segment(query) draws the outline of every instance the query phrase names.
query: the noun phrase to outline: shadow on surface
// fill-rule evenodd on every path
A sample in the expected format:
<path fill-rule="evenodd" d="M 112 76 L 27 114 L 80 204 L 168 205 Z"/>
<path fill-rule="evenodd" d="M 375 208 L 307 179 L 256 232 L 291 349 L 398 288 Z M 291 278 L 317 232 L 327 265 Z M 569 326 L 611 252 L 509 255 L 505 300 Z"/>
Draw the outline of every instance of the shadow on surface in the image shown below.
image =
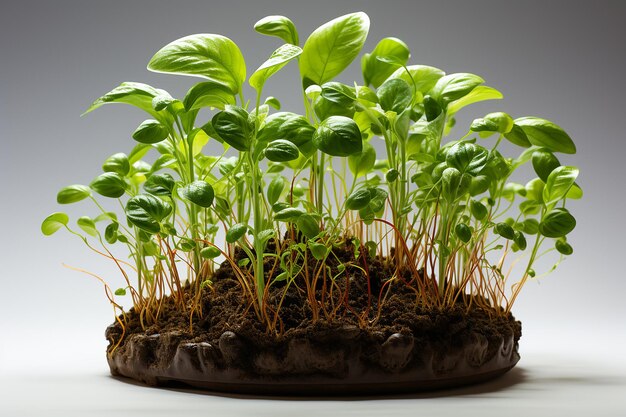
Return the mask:
<path fill-rule="evenodd" d="M 110 378 L 132 385 L 198 395 L 204 395 L 240 399 L 256 399 L 296 401 L 313 401 L 317 400 L 338 401 L 344 401 L 349 400 L 354 401 L 412 399 L 424 399 L 448 397 L 487 396 L 487 394 L 503 391 L 522 383 L 527 380 L 527 372 L 521 367 L 516 367 L 503 375 L 486 382 L 455 388 L 404 394 L 349 396 L 283 396 L 232 394 L 223 392 L 209 391 L 189 387 L 183 384 L 174 384 L 166 386 L 152 387 L 128 378 L 114 376 Z"/>

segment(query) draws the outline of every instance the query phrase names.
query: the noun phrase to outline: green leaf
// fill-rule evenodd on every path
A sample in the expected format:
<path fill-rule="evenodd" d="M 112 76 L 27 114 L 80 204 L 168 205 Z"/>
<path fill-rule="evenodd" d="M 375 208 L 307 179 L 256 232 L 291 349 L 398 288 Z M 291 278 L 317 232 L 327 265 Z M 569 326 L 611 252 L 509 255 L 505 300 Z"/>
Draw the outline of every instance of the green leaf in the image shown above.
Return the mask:
<path fill-rule="evenodd" d="M 154 144 L 160 142 L 168 137 L 169 133 L 168 129 L 156 120 L 148 119 L 141 123 L 132 135 L 133 139 L 134 139 L 138 142 L 145 144 Z"/>
<path fill-rule="evenodd" d="M 567 209 L 563 208 L 555 208 L 544 216 L 539 225 L 539 230 L 542 235 L 546 237 L 555 238 L 563 237 L 569 233 L 576 227 L 576 219 L 571 215 Z"/>
<path fill-rule="evenodd" d="M 386 111 L 393 111 L 399 114 L 403 112 L 411 104 L 412 98 L 412 91 L 410 86 L 403 79 L 389 79 L 382 84 L 378 89 L 377 94 L 381 107 Z"/>
<path fill-rule="evenodd" d="M 443 171 L 441 176 L 442 184 L 442 193 L 444 198 L 450 202 L 452 202 L 466 193 L 469 189 L 471 178 L 468 174 L 463 174 L 457 169 L 453 167 L 448 167 Z"/>
<path fill-rule="evenodd" d="M 543 149 L 539 149 L 534 151 L 532 155 L 532 164 L 535 171 L 540 179 L 545 182 L 547 181 L 548 177 L 553 170 L 560 166 L 560 162 L 553 153 L 547 150 Z"/>
<path fill-rule="evenodd" d="M 350 194 L 347 198 L 345 202 L 347 209 L 352 210 L 359 210 L 367 206 L 372 198 L 372 194 L 369 188 L 360 188 Z"/>
<path fill-rule="evenodd" d="M 410 56 L 410 52 L 408 47 L 402 40 L 392 37 L 388 37 L 382 39 L 376 46 L 372 52 L 363 55 L 361 62 L 362 71 L 365 85 L 371 85 L 376 89 L 396 70 L 397 65 L 384 62 L 378 59 L 380 57 L 392 57 L 396 59 L 399 64 L 406 65 Z"/>
<path fill-rule="evenodd" d="M 376 161 L 376 152 L 373 146 L 367 142 L 363 142 L 363 147 L 361 152 L 353 154 L 348 157 L 348 165 L 350 170 L 354 176 L 359 177 L 363 176 L 369 173 L 372 169 Z"/>
<path fill-rule="evenodd" d="M 340 73 L 357 57 L 363 46 L 369 30 L 369 17 L 362 11 L 341 16 L 326 23 L 314 31 L 305 42 L 300 60 L 300 71 L 304 88 L 314 84 L 321 85 L 330 80 Z"/>
<path fill-rule="evenodd" d="M 566 241 L 562 239 L 559 239 L 555 241 L 555 247 L 558 252 L 564 255 L 571 255 L 573 252 L 573 248 Z"/>
<path fill-rule="evenodd" d="M 234 93 L 224 85 L 211 81 L 199 83 L 190 88 L 185 96 L 183 103 L 185 110 L 188 111 L 196 110 L 207 107 L 216 108 L 222 110 L 228 105 L 234 105 L 235 103 Z"/>
<path fill-rule="evenodd" d="M 466 142 L 462 142 L 454 145 L 449 149 L 446 158 L 446 164 L 450 167 L 455 168 L 462 173 L 466 172 L 473 175 L 477 174 L 487 165 L 488 161 L 489 153 L 486 149 L 471 143 Z"/>
<path fill-rule="evenodd" d="M 83 185 L 75 184 L 63 188 L 58 192 L 57 197 L 57 203 L 62 204 L 69 204 L 81 201 L 87 198 L 91 195 L 91 191 L 88 187 Z"/>
<path fill-rule="evenodd" d="M 289 141 L 284 139 L 278 139 L 269 143 L 265 150 L 265 155 L 268 160 L 276 162 L 285 162 L 294 160 L 299 157 L 300 153 L 296 145 Z"/>
<path fill-rule="evenodd" d="M 231 244 L 237 241 L 244 236 L 248 228 L 247 224 L 242 223 L 238 223 L 234 225 L 226 232 L 226 241 Z"/>
<path fill-rule="evenodd" d="M 212 259 L 216 258 L 222 254 L 220 250 L 216 247 L 212 246 L 208 246 L 201 249 L 200 254 L 204 259 Z"/>
<path fill-rule="evenodd" d="M 243 107 L 227 105 L 224 111 L 219 112 L 213 117 L 211 122 L 214 129 L 222 140 L 234 148 L 240 151 L 249 151 L 251 144 L 251 138 L 254 131 L 254 124 L 249 119 L 249 114 Z"/>
<path fill-rule="evenodd" d="M 526 199 L 536 201 L 542 203 L 543 203 L 543 191 L 545 184 L 540 178 L 536 178 L 531 180 L 525 185 L 526 191 Z"/>
<path fill-rule="evenodd" d="M 116 153 L 105 160 L 103 164 L 102 168 L 104 172 L 114 172 L 122 176 L 126 176 L 130 171 L 130 164 L 129 159 L 127 155 L 123 153 Z"/>
<path fill-rule="evenodd" d="M 341 116 L 331 116 L 320 124 L 313 136 L 313 143 L 316 148 L 329 155 L 334 156 L 345 157 L 362 151 L 363 147 L 361 133 L 357 124 L 352 119 Z"/>
<path fill-rule="evenodd" d="M 357 99 L 356 92 L 354 88 L 339 82 L 330 81 L 321 86 L 321 91 L 320 95 L 328 101 L 343 107 L 354 107 L 354 103 Z"/>
<path fill-rule="evenodd" d="M 367 223 L 372 221 L 378 215 L 382 215 L 387 197 L 388 197 L 388 193 L 383 189 L 375 187 L 369 187 L 370 197 L 369 201 L 366 206 L 360 209 L 359 212 L 360 217 Z"/>
<path fill-rule="evenodd" d="M 254 29 L 258 32 L 265 35 L 277 37 L 292 45 L 299 45 L 299 40 L 298 33 L 294 24 L 290 19 L 284 16 L 277 15 L 273 15 L 262 18 L 254 25 Z"/>
<path fill-rule="evenodd" d="M 570 166 L 559 166 L 552 171 L 549 175 L 542 193 L 543 193 L 543 200 L 547 207 L 548 206 L 560 200 L 565 197 L 577 178 L 579 171 L 576 167 Z"/>
<path fill-rule="evenodd" d="M 311 241 L 309 241 L 308 244 L 310 250 L 315 259 L 319 261 L 324 260 L 328 254 L 330 250 L 330 249 L 323 244 Z"/>
<path fill-rule="evenodd" d="M 119 288 L 115 290 L 114 294 L 117 296 L 125 296 L 126 294 L 126 289 L 124 288 Z"/>
<path fill-rule="evenodd" d="M 153 117 L 166 125 L 171 125 L 173 122 L 172 116 L 165 111 L 156 111 L 151 104 L 154 98 L 162 94 L 162 90 L 156 89 L 146 84 L 131 82 L 125 82 L 112 90 L 95 101 L 83 114 L 87 114 L 105 104 L 110 103 L 120 103 L 132 105 L 148 113 Z"/>
<path fill-rule="evenodd" d="M 307 213 L 300 216 L 296 219 L 296 224 L 298 228 L 307 238 L 311 239 L 318 235 L 320 232 L 318 221 L 310 214 Z"/>
<path fill-rule="evenodd" d="M 154 55 L 148 65 L 148 69 L 155 72 L 177 74 L 203 77 L 210 81 L 224 86 L 235 94 L 239 93 L 246 76 L 246 66 L 243 56 L 235 43 L 227 37 L 215 34 L 197 34 L 181 38 L 165 46 Z"/>
<path fill-rule="evenodd" d="M 525 219 L 522 225 L 522 231 L 527 234 L 531 235 L 535 235 L 538 233 L 539 229 L 539 223 L 536 219 L 532 218 L 527 218 L 529 219 Z"/>
<path fill-rule="evenodd" d="M 482 78 L 476 75 L 467 73 L 457 73 L 446 75 L 440 78 L 432 89 L 430 95 L 434 98 L 445 108 L 449 103 L 466 96 L 475 88 L 484 82 Z"/>
<path fill-rule="evenodd" d="M 272 107 L 277 110 L 280 110 L 281 106 L 281 104 L 279 100 L 276 97 L 270 96 L 266 98 L 264 104 L 265 104 Z"/>
<path fill-rule="evenodd" d="M 463 223 L 458 223 L 455 227 L 455 233 L 458 238 L 465 243 L 469 242 L 471 238 L 472 234 L 472 230 L 471 229 L 467 224 Z"/>
<path fill-rule="evenodd" d="M 129 199 L 125 208 L 126 215 L 129 222 L 140 229 L 150 234 L 154 234 L 160 232 L 160 222 L 164 220 L 172 211 L 172 206 L 159 198 L 148 194 L 139 194 Z"/>
<path fill-rule="evenodd" d="M 491 180 L 488 176 L 484 175 L 477 175 L 473 177 L 472 176 L 469 190 L 471 196 L 476 196 L 481 194 L 487 191 L 491 184 Z"/>
<path fill-rule="evenodd" d="M 555 124 L 545 119 L 534 117 L 523 117 L 515 120 L 515 124 L 523 130 L 531 144 L 538 146 L 544 147 L 551 151 L 572 154 L 576 153 L 576 148 L 572 140 L 564 130 Z"/>
<path fill-rule="evenodd" d="M 112 172 L 107 172 L 100 175 L 93 180 L 90 185 L 90 188 L 97 193 L 103 196 L 111 198 L 118 198 L 123 196 L 128 186 L 123 177 L 116 173 Z"/>
<path fill-rule="evenodd" d="M 183 187 L 178 190 L 179 194 L 184 198 L 201 207 L 206 208 L 210 207 L 212 205 L 214 198 L 214 192 L 213 188 L 210 184 L 205 181 L 197 180 Z"/>
<path fill-rule="evenodd" d="M 527 242 L 525 237 L 523 233 L 518 232 L 517 230 L 514 235 L 514 239 L 513 240 L 520 250 L 525 250 L 527 247 Z"/>
<path fill-rule="evenodd" d="M 515 232 L 514 229 L 508 224 L 503 222 L 495 225 L 494 230 L 495 233 L 509 240 L 514 240 L 515 236 Z"/>
<path fill-rule="evenodd" d="M 118 235 L 119 223 L 115 222 L 114 223 L 110 223 L 105 229 L 105 240 L 110 244 L 115 244 L 118 239 Z"/>
<path fill-rule="evenodd" d="M 297 207 L 286 207 L 277 212 L 274 217 L 275 220 L 287 222 L 294 222 L 298 218 L 307 213 L 304 209 Z"/>
<path fill-rule="evenodd" d="M 98 232 L 94 221 L 90 218 L 86 216 L 81 216 L 77 221 L 77 225 L 85 232 L 90 235 L 94 237 L 97 237 L 99 233 Z"/>
<path fill-rule="evenodd" d="M 281 46 L 273 52 L 269 59 L 262 64 L 252 75 L 249 80 L 249 84 L 259 92 L 261 91 L 266 81 L 273 75 L 285 66 L 290 61 L 297 57 L 302 53 L 302 49 L 297 46 L 288 43 Z"/>
<path fill-rule="evenodd" d="M 280 197 L 286 185 L 286 179 L 280 175 L 276 175 L 272 180 L 268 187 L 267 194 L 268 204 L 272 205 L 277 202 Z"/>
<path fill-rule="evenodd" d="M 69 218 L 66 213 L 57 212 L 52 214 L 45 218 L 41 225 L 41 231 L 45 236 L 49 236 L 53 234 L 61 228 L 68 225 L 66 224 L 69 222 Z"/>
<path fill-rule="evenodd" d="M 447 111 L 449 116 L 456 114 L 460 110 L 465 107 L 472 104 L 488 100 L 501 99 L 503 98 L 502 93 L 491 87 L 479 85 L 472 89 L 469 93 L 458 99 L 448 104 Z"/>
<path fill-rule="evenodd" d="M 259 131 L 257 135 L 257 140 L 259 143 L 272 141 L 276 139 L 285 139 L 295 144 L 303 155 L 308 156 L 312 155 L 315 149 L 312 143 L 312 139 L 315 129 L 304 116 L 289 112 L 278 112 L 267 117 L 264 124 Z"/>
<path fill-rule="evenodd" d="M 504 136 L 507 140 L 516 145 L 526 148 L 531 147 L 532 145 L 527 136 L 525 132 L 521 127 L 516 124 L 515 123 L 510 132 L 505 133 Z"/>
<path fill-rule="evenodd" d="M 161 196 L 171 196 L 175 184 L 175 180 L 170 174 L 166 173 L 160 174 L 154 174 L 149 177 L 144 184 L 144 190 L 149 193 L 154 195 Z"/>
<path fill-rule="evenodd" d="M 477 132 L 492 132 L 507 133 L 511 131 L 514 125 L 514 121 L 508 114 L 501 112 L 497 112 L 493 113 L 490 113 L 482 118 L 476 119 L 472 122 L 470 129 Z"/>
<path fill-rule="evenodd" d="M 437 68 L 423 65 L 411 65 L 411 66 L 399 68 L 390 75 L 388 79 L 393 79 L 398 78 L 402 79 L 413 88 L 422 94 L 425 94 L 433 88 L 439 79 L 445 75 L 443 71 Z"/>
<path fill-rule="evenodd" d="M 482 220 L 486 218 L 488 214 L 488 210 L 485 205 L 480 202 L 475 200 L 471 200 L 470 203 L 470 210 L 473 216 L 478 220 Z"/>

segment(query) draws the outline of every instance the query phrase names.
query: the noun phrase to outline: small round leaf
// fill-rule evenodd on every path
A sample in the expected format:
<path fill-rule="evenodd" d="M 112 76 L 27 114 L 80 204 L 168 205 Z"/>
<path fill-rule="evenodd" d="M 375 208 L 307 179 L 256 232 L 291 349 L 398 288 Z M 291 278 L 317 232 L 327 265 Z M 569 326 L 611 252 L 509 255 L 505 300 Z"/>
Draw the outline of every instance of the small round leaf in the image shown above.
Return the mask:
<path fill-rule="evenodd" d="M 65 187 L 60 190 L 57 195 L 57 202 L 60 204 L 69 204 L 77 202 L 83 200 L 87 198 L 91 195 L 91 191 L 89 187 L 82 185 L 75 184 Z"/>

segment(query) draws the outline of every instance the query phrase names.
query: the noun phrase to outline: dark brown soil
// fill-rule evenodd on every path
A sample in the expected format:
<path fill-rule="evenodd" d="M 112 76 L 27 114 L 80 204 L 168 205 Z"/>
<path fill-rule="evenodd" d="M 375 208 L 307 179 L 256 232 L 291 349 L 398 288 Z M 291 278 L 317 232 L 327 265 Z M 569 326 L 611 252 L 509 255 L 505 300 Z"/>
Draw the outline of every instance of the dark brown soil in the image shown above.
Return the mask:
<path fill-rule="evenodd" d="M 276 283 L 269 290 L 269 312 L 276 311 L 278 303 L 282 300 L 275 332 L 268 331 L 266 324 L 259 320 L 236 279 L 229 263 L 225 262 L 214 274 L 212 288 L 204 288 L 201 299 L 202 316 L 190 319 L 189 314 L 176 307 L 172 297 L 165 297 L 159 322 L 142 330 L 138 316 L 133 310 L 127 313 L 127 325 L 124 340 L 109 358 L 113 373 L 128 374 L 125 370 L 141 350 L 140 360 L 146 369 L 170 369 L 177 360 L 178 351 L 184 348 L 211 347 L 211 369 L 229 369 L 234 367 L 252 378 L 270 374 L 281 375 L 286 372 L 292 376 L 315 373 L 340 380 L 349 372 L 345 363 L 350 355 L 359 355 L 360 366 L 368 364 L 386 374 L 425 366 L 423 362 L 428 361 L 434 373 L 447 371 L 450 353 L 463 350 L 470 367 L 484 364 L 504 353 L 517 361 L 517 343 L 521 335 L 521 324 L 511 316 L 487 307 L 479 307 L 475 300 L 469 309 L 470 296 L 460 297 L 455 305 L 444 309 L 425 305 L 416 298 L 415 290 L 400 280 L 390 285 L 384 285 L 392 275 L 392 270 L 383 258 L 369 258 L 366 263 L 370 276 L 365 275 L 359 267 L 349 265 L 363 260 L 353 258 L 353 248 L 349 247 L 339 251 L 339 259 L 346 263 L 345 273 L 336 278 L 337 288 L 333 300 L 338 307 L 332 315 L 330 298 L 326 300 L 327 314 L 321 311 L 318 319 L 314 321 L 304 282 Z M 290 362 L 291 350 L 303 340 L 306 345 L 304 356 L 318 351 L 320 359 L 295 358 Z M 106 329 L 110 349 L 122 336 L 122 329 L 117 323 Z M 145 373 L 128 375 L 154 384 L 164 382 Z M 382 289 L 390 287 L 378 317 L 378 299 Z M 317 286 L 317 294 L 320 301 L 324 283 L 321 279 Z M 329 260 L 327 264 L 336 272 L 338 260 Z M 343 358 L 337 359 L 332 352 L 343 351 Z M 176 371 L 171 379 L 185 380 Z M 203 366 L 193 358 L 194 367 L 199 369 Z M 268 261 L 265 269 L 272 270 Z M 269 352 L 270 357 L 263 356 L 263 352 Z M 405 279 L 412 280 L 408 272 Z"/>

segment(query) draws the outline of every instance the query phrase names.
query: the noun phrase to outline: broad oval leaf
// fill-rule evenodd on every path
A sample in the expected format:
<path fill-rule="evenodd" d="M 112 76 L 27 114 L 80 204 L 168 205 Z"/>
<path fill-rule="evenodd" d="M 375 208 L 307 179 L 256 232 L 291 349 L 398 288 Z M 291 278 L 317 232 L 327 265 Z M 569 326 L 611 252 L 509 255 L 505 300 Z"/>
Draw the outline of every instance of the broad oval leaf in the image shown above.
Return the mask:
<path fill-rule="evenodd" d="M 175 184 L 175 180 L 170 174 L 166 173 L 162 173 L 160 174 L 154 174 L 149 177 L 144 184 L 144 190 L 149 193 L 154 195 L 161 196 L 171 196 Z"/>
<path fill-rule="evenodd" d="M 345 202 L 347 209 L 352 210 L 359 210 L 366 207 L 369 203 L 372 197 L 371 192 L 369 188 L 362 188 L 355 191 L 348 196 Z"/>
<path fill-rule="evenodd" d="M 49 236 L 53 234 L 61 228 L 67 225 L 69 218 L 67 214 L 61 212 L 57 212 L 52 214 L 45 218 L 41 225 L 41 231 L 45 236 Z"/>
<path fill-rule="evenodd" d="M 476 119 L 472 122 L 470 129 L 473 131 L 480 132 L 484 131 L 491 132 L 508 133 L 514 127 L 514 121 L 508 114 L 501 112 L 497 112 L 488 114 L 482 118 Z"/>
<path fill-rule="evenodd" d="M 312 155 L 315 149 L 312 143 L 312 139 L 315 129 L 304 116 L 289 112 L 280 112 L 269 115 L 257 134 L 257 142 L 268 142 L 277 139 L 285 139 L 295 144 L 303 155 L 308 156 Z"/>
<path fill-rule="evenodd" d="M 246 76 L 246 67 L 243 55 L 236 44 L 225 36 L 214 34 L 197 34 L 184 37 L 172 42 L 161 49 L 153 56 L 148 65 L 148 69 L 155 72 L 177 74 L 202 77 L 215 83 L 223 85 L 235 94 L 239 93 Z"/>
<path fill-rule="evenodd" d="M 466 172 L 473 175 L 478 174 L 486 165 L 488 161 L 489 153 L 486 149 L 471 143 L 465 142 L 455 144 L 449 149 L 446 158 L 446 164 L 450 167 L 455 168 L 462 173 Z"/>
<path fill-rule="evenodd" d="M 137 128 L 132 135 L 133 139 L 140 143 L 147 144 L 154 144 L 160 142 L 169 136 L 169 130 L 158 121 L 152 119 L 148 119 L 141 123 Z"/>
<path fill-rule="evenodd" d="M 494 88 L 487 86 L 479 85 L 473 89 L 466 95 L 448 104 L 447 109 L 448 115 L 451 116 L 455 114 L 460 110 L 465 107 L 472 104 L 488 100 L 503 99 L 503 94 Z"/>
<path fill-rule="evenodd" d="M 286 179 L 281 175 L 276 175 L 269 184 L 267 192 L 267 197 L 269 205 L 274 205 L 279 199 L 286 185 Z"/>
<path fill-rule="evenodd" d="M 123 153 L 116 153 L 105 160 L 102 167 L 103 171 L 108 172 L 113 172 L 117 173 L 122 176 L 126 176 L 130 171 L 130 163 L 129 159 L 127 155 Z"/>
<path fill-rule="evenodd" d="M 441 77 L 432 89 L 430 95 L 445 107 L 451 102 L 466 96 L 475 88 L 484 82 L 482 78 L 476 75 L 468 73 L 455 73 Z"/>
<path fill-rule="evenodd" d="M 361 62 L 362 72 L 365 85 L 371 85 L 376 89 L 395 71 L 398 66 L 379 60 L 378 57 L 393 57 L 399 63 L 405 66 L 408 61 L 410 56 L 410 51 L 407 45 L 400 39 L 393 37 L 382 38 L 372 52 L 363 55 Z"/>
<path fill-rule="evenodd" d="M 455 227 L 455 233 L 458 238 L 463 242 L 466 243 L 470 241 L 472 235 L 472 231 L 471 229 L 467 224 L 463 223 L 458 223 Z"/>
<path fill-rule="evenodd" d="M 557 157 L 551 152 L 547 150 L 543 149 L 539 149 L 534 151 L 532 155 L 532 164 L 535 171 L 538 176 L 542 181 L 546 182 L 551 172 L 555 169 L 561 165 Z"/>
<path fill-rule="evenodd" d="M 488 214 L 488 210 L 486 206 L 480 202 L 475 200 L 471 200 L 470 203 L 470 210 L 473 216 L 478 220 L 482 220 L 486 218 Z"/>
<path fill-rule="evenodd" d="M 254 124 L 249 119 L 249 115 L 247 111 L 241 107 L 229 105 L 222 111 L 214 115 L 211 122 L 213 128 L 222 140 L 234 148 L 240 151 L 249 151 L 251 144 L 251 137 L 254 131 Z"/>
<path fill-rule="evenodd" d="M 77 221 L 77 225 L 85 232 L 90 235 L 96 238 L 99 234 L 96 227 L 94 220 L 87 216 L 81 216 Z"/>
<path fill-rule="evenodd" d="M 90 185 L 90 188 L 97 193 L 103 196 L 111 198 L 118 198 L 123 196 L 128 186 L 123 177 L 116 173 L 112 172 L 107 172 L 100 175 L 93 180 Z"/>
<path fill-rule="evenodd" d="M 243 223 L 238 223 L 234 225 L 227 231 L 225 236 L 227 243 L 234 243 L 244 236 L 249 227 Z"/>
<path fill-rule="evenodd" d="M 211 81 L 199 83 L 190 88 L 184 98 L 183 104 L 186 111 L 197 110 L 206 107 L 217 108 L 223 110 L 226 106 L 235 104 L 234 93 L 222 84 Z"/>
<path fill-rule="evenodd" d="M 312 215 L 307 213 L 302 215 L 297 218 L 296 223 L 298 228 L 307 238 L 311 239 L 317 236 L 320 232 L 319 224 L 317 220 Z"/>
<path fill-rule="evenodd" d="M 557 202 L 566 196 L 569 190 L 573 185 L 580 171 L 576 167 L 570 166 L 559 166 L 550 173 L 547 179 L 546 184 L 542 192 L 544 203 L 548 206 Z"/>
<path fill-rule="evenodd" d="M 69 204 L 81 201 L 87 198 L 91 195 L 91 191 L 89 187 L 84 185 L 76 184 L 74 185 L 66 186 L 59 191 L 57 195 L 57 203 L 62 204 Z"/>
<path fill-rule="evenodd" d="M 555 241 L 555 247 L 558 252 L 564 255 L 570 255 L 573 253 L 573 249 L 571 245 L 570 245 L 565 241 L 561 239 L 559 239 Z"/>
<path fill-rule="evenodd" d="M 249 80 L 249 84 L 259 92 L 261 91 L 266 81 L 273 75 L 286 65 L 290 61 L 297 57 L 302 53 L 302 49 L 295 45 L 287 43 L 281 46 L 273 52 L 269 59 L 262 64 L 252 75 Z"/>
<path fill-rule="evenodd" d="M 275 213 L 274 219 L 279 221 L 292 222 L 296 221 L 300 216 L 306 214 L 305 210 L 299 207 L 286 207 Z"/>
<path fill-rule="evenodd" d="M 213 188 L 210 184 L 205 181 L 197 180 L 183 187 L 178 190 L 179 194 L 184 198 L 201 207 L 206 208 L 210 207 L 212 205 L 214 198 L 214 192 Z"/>
<path fill-rule="evenodd" d="M 510 132 L 505 133 L 504 136 L 507 140 L 516 145 L 526 148 L 532 147 L 532 143 L 529 140 L 525 132 L 521 127 L 516 124 L 514 124 Z"/>
<path fill-rule="evenodd" d="M 523 117 L 515 120 L 515 124 L 519 126 L 523 130 L 531 144 L 544 147 L 554 152 L 558 152 L 570 154 L 576 153 L 576 147 L 569 135 L 564 130 L 554 123 L 544 119 L 535 117 Z"/>
<path fill-rule="evenodd" d="M 320 124 L 313 136 L 313 143 L 316 148 L 329 155 L 334 156 L 344 157 L 361 152 L 363 147 L 361 133 L 357 124 L 352 119 L 342 116 L 331 116 Z"/>
<path fill-rule="evenodd" d="M 125 212 L 129 222 L 140 229 L 150 234 L 157 234 L 160 230 L 160 222 L 164 220 L 172 211 L 172 206 L 168 203 L 157 197 L 147 194 L 139 194 L 129 199 L 125 207 Z"/>
<path fill-rule="evenodd" d="M 523 233 L 516 231 L 514 237 L 514 242 L 520 250 L 525 250 L 527 247 L 527 242 L 525 237 Z"/>
<path fill-rule="evenodd" d="M 411 65 L 405 68 L 403 67 L 396 70 L 390 75 L 388 79 L 398 78 L 402 79 L 422 94 L 425 94 L 433 88 L 439 79 L 445 75 L 443 71 L 434 67 L 422 65 Z"/>
<path fill-rule="evenodd" d="M 171 125 L 173 122 L 172 116 L 166 111 L 158 111 L 153 108 L 152 103 L 154 98 L 162 94 L 163 90 L 156 89 L 146 84 L 134 82 L 124 82 L 106 94 L 94 101 L 92 104 L 83 114 L 87 114 L 105 104 L 110 103 L 122 103 L 132 105 L 148 113 L 153 117 L 166 125 Z"/>
<path fill-rule="evenodd" d="M 375 165 L 376 159 L 376 152 L 373 146 L 368 143 L 369 142 L 364 142 L 362 151 L 351 155 L 348 158 L 348 165 L 350 170 L 356 177 L 360 177 L 365 175 L 369 173 Z"/>
<path fill-rule="evenodd" d="M 399 114 L 403 112 L 411 103 L 412 99 L 412 89 L 404 80 L 398 78 L 394 79 L 390 79 L 384 82 L 378 89 L 377 94 L 381 107 L 386 111 L 393 111 Z"/>
<path fill-rule="evenodd" d="M 298 148 L 291 142 L 287 140 L 283 139 L 278 139 L 269 143 L 265 150 L 265 155 L 268 160 L 276 162 L 285 162 L 294 160 L 298 158 L 300 154 Z"/>
<path fill-rule="evenodd" d="M 555 238 L 563 237 L 569 233 L 576 227 L 576 219 L 571 215 L 567 209 L 563 208 L 555 208 L 545 215 L 539 225 L 539 230 L 542 235 L 546 237 Z"/>
<path fill-rule="evenodd" d="M 509 240 L 514 240 L 515 236 L 515 232 L 513 228 L 509 224 L 502 222 L 495 225 L 494 230 L 495 233 Z"/>
<path fill-rule="evenodd" d="M 321 85 L 330 80 L 343 71 L 356 57 L 362 48 L 368 33 L 370 24 L 369 17 L 362 11 L 341 16 L 326 23 L 315 30 L 305 42 L 300 60 L 300 71 L 304 88 L 314 84 Z"/>
<path fill-rule="evenodd" d="M 201 249 L 200 254 L 203 258 L 208 259 L 212 259 L 216 258 L 222 254 L 220 250 L 217 247 L 213 246 L 208 246 Z"/>
<path fill-rule="evenodd" d="M 299 45 L 299 38 L 298 33 L 294 24 L 289 18 L 279 15 L 271 15 L 263 18 L 254 25 L 254 29 L 258 32 L 265 35 L 277 37 L 292 45 Z"/>

